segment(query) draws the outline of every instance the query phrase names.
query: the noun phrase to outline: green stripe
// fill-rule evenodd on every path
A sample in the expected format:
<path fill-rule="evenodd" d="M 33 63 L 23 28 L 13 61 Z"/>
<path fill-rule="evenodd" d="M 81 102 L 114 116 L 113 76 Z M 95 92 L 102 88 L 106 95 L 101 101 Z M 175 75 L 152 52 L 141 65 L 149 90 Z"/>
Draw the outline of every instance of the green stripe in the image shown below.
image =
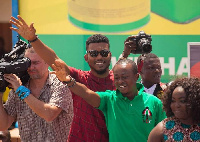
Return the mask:
<path fill-rule="evenodd" d="M 149 14 L 145 17 L 137 21 L 132 22 L 130 23 L 115 25 L 101 25 L 88 23 L 81 21 L 78 20 L 73 17 L 69 14 L 68 17 L 69 15 L 69 20 L 75 25 L 81 28 L 94 31 L 105 32 L 120 32 L 136 29 L 143 26 L 149 22 L 150 18 L 150 14 Z"/>

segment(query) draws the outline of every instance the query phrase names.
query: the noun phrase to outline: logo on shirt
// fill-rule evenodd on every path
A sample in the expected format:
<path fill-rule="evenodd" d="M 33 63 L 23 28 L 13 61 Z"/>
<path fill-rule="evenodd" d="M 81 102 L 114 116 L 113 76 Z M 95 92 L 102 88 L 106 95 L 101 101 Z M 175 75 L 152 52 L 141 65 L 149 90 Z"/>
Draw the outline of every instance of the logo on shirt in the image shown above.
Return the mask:
<path fill-rule="evenodd" d="M 152 119 L 152 113 L 149 109 L 149 107 L 146 107 L 142 112 L 142 116 L 144 124 L 145 123 L 150 123 Z"/>

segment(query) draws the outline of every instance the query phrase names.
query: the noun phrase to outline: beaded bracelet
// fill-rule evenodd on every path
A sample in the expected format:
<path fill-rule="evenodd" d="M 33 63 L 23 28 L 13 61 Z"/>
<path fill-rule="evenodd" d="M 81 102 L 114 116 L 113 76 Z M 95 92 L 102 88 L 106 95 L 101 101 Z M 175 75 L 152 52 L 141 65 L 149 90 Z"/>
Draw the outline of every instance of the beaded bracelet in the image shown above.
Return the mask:
<path fill-rule="evenodd" d="M 17 94 L 21 101 L 22 100 L 23 100 L 30 95 L 30 90 L 24 86 L 19 86 L 16 91 L 15 93 Z"/>
<path fill-rule="evenodd" d="M 36 42 L 34 41 L 38 40 L 38 36 L 36 34 L 36 38 L 30 41 L 28 40 L 29 43 Z"/>
<path fill-rule="evenodd" d="M 70 86 L 66 85 L 68 86 L 68 88 L 74 87 L 72 86 L 76 85 L 76 80 L 74 78 L 71 80 L 75 82 Z"/>
<path fill-rule="evenodd" d="M 68 84 L 73 81 L 73 79 L 69 74 L 68 76 L 70 77 L 70 81 L 63 81 L 64 84 Z"/>

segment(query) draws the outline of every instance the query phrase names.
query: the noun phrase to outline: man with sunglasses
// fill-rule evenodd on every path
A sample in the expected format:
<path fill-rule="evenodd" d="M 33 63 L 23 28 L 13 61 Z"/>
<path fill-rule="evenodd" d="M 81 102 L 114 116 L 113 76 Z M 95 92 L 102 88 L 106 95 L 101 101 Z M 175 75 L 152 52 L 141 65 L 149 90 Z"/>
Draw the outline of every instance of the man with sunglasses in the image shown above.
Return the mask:
<path fill-rule="evenodd" d="M 110 60 L 111 62 L 111 57 L 109 41 L 107 37 L 100 34 L 93 35 L 87 39 L 86 44 L 86 53 L 84 56 L 85 60 L 90 67 L 90 71 L 84 71 L 71 67 L 67 66 L 67 64 L 58 57 L 53 50 L 44 44 L 36 35 L 36 31 L 33 26 L 33 22 L 29 27 L 26 23 L 19 15 L 18 20 L 13 17 L 11 17 L 10 23 L 14 24 L 17 28 L 10 27 L 11 29 L 17 31 L 21 36 L 29 41 L 41 58 L 48 64 L 53 68 L 52 64 L 64 64 L 65 68 L 64 72 L 69 74 L 79 82 L 83 83 L 90 89 L 94 91 L 98 91 L 115 90 L 115 87 L 113 82 L 114 78 L 113 76 L 113 72 L 109 70 Z M 73 94 L 74 118 L 71 127 L 70 133 L 68 139 L 69 142 L 80 142 L 84 141 L 85 142 L 108 142 L 108 134 L 103 113 L 99 110 L 94 108 L 79 96 Z"/>

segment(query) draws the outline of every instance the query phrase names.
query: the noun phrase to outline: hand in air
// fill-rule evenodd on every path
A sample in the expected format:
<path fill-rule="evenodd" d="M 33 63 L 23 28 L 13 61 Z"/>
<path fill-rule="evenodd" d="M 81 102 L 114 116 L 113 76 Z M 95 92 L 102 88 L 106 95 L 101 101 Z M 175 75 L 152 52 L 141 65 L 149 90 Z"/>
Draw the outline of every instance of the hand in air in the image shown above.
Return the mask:
<path fill-rule="evenodd" d="M 57 59 L 55 62 L 55 64 L 52 64 L 52 68 L 54 71 L 50 73 L 55 74 L 56 74 L 57 78 L 61 81 L 69 81 L 70 79 L 71 78 L 67 77 L 68 75 L 65 67 L 66 63 L 62 60 L 61 59 Z"/>
<path fill-rule="evenodd" d="M 133 39 L 136 37 L 133 35 L 131 36 L 129 36 L 124 42 L 124 46 L 123 57 L 126 58 L 127 58 L 130 53 L 134 53 L 134 52 L 136 49 L 136 43 Z"/>
<path fill-rule="evenodd" d="M 28 25 L 27 24 L 22 17 L 18 15 L 17 17 L 19 18 L 17 19 L 11 16 L 11 18 L 10 23 L 16 26 L 18 28 L 11 27 L 9 28 L 15 31 L 19 34 L 24 38 L 25 38 L 25 39 L 30 41 L 35 39 L 36 37 L 36 31 L 33 25 L 33 24 L 32 22 L 30 26 Z"/>

